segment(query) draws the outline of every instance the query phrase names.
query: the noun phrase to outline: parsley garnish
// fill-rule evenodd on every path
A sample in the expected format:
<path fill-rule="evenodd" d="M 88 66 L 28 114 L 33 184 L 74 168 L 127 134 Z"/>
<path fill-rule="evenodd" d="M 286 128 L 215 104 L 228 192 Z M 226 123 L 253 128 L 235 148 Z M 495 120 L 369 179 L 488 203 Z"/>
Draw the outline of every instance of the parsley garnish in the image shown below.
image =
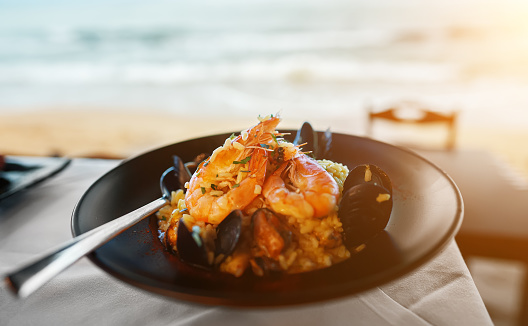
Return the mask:
<path fill-rule="evenodd" d="M 251 158 L 251 156 L 249 156 L 244 159 L 240 161 L 233 161 L 233 164 L 246 164 Z"/>
<path fill-rule="evenodd" d="M 233 187 L 234 188 L 236 188 L 240 186 L 240 184 L 236 183 L 238 184 L 234 184 Z"/>
<path fill-rule="evenodd" d="M 214 190 L 217 190 L 217 188 L 215 184 L 211 184 L 211 188 Z"/>
<path fill-rule="evenodd" d="M 203 195 L 204 194 L 206 193 L 206 189 L 203 187 L 201 187 L 201 191 Z"/>
<path fill-rule="evenodd" d="M 229 137 L 230 140 L 233 140 L 235 138 L 235 134 L 233 132 Z"/>
<path fill-rule="evenodd" d="M 261 144 L 259 145 L 263 148 L 269 149 L 271 146 L 266 144 Z"/>
<path fill-rule="evenodd" d="M 275 135 L 273 134 L 271 134 L 271 135 L 273 139 L 277 144 L 278 145 L 279 145 L 278 141 Z"/>

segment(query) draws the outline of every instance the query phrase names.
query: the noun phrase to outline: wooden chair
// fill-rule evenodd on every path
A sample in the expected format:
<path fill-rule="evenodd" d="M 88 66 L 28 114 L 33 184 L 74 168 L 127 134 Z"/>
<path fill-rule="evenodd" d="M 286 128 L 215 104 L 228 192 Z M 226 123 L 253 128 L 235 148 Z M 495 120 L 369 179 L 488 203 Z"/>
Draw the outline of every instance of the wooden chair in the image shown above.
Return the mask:
<path fill-rule="evenodd" d="M 394 125 L 406 126 L 413 125 L 428 128 L 433 125 L 442 125 L 446 127 L 447 134 L 443 146 L 444 149 L 451 150 L 455 148 L 456 140 L 456 125 L 458 114 L 456 111 L 449 113 L 441 113 L 429 110 L 413 104 L 412 106 L 407 105 L 399 107 L 391 107 L 383 111 L 375 112 L 372 107 L 368 107 L 368 115 L 367 136 L 374 137 L 374 125 L 377 120 L 389 122 Z M 402 143 L 400 144 L 413 147 L 413 140 L 409 139 L 408 142 Z"/>

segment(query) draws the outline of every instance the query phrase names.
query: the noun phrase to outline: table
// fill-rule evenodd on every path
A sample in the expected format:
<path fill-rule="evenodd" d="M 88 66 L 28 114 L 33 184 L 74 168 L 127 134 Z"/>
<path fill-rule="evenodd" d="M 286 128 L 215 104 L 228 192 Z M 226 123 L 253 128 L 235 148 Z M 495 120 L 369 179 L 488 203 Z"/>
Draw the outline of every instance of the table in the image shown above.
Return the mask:
<path fill-rule="evenodd" d="M 261 325 L 275 324 L 282 325 L 291 323 L 311 325 L 493 325 L 490 318 L 454 240 L 431 261 L 417 270 L 398 280 L 360 294 L 334 301 L 286 308 L 240 309 L 192 304 L 150 294 L 118 281 L 99 269 L 85 257 L 26 299 L 15 299 L 4 285 L 0 288 L 0 325 L 58 325 L 62 324 L 85 325 Z M 44 251 L 71 238 L 70 217 L 75 204 L 91 183 L 120 162 L 111 160 L 75 159 L 60 175 L 0 202 L 0 273 L 4 274 L 22 265 Z"/>
<path fill-rule="evenodd" d="M 445 170 L 453 179 L 461 191 L 465 207 L 464 219 L 456 240 L 464 257 L 476 256 L 489 257 L 519 261 L 528 267 L 528 189 L 524 179 L 516 174 L 507 164 L 490 152 L 482 150 L 465 150 L 460 149 L 451 151 L 430 151 L 420 150 L 418 153 Z M 520 305 L 518 325 L 528 325 L 528 275 L 525 274 Z"/>

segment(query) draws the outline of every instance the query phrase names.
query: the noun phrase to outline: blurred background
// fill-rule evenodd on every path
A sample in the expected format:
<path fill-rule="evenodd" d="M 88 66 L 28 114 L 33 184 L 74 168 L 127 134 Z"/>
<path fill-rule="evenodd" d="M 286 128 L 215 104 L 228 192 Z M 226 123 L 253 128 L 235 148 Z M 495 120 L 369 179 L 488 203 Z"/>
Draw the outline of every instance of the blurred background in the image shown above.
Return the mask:
<path fill-rule="evenodd" d="M 369 1 L 351 0 L 255 1 L 225 0 L 166 1 L 104 0 L 83 1 L 73 0 L 0 0 L 0 154 L 124 158 L 169 143 L 219 132 L 240 130 L 256 122 L 256 116 L 281 113 L 283 128 L 297 128 L 304 121 L 309 121 L 318 129 L 364 135 L 366 128 L 366 108 L 370 106 L 383 108 L 402 101 L 417 101 L 438 112 L 458 111 L 457 147 L 486 149 L 494 153 L 517 173 L 515 177 L 526 183 L 528 176 L 528 2 L 523 0 L 373 0 Z M 483 273 L 483 278 L 499 278 L 491 288 L 479 287 L 482 294 L 491 291 L 488 302 L 499 318 L 507 319 L 511 301 L 498 299 L 493 289 L 518 286 L 508 283 L 519 269 L 508 266 L 499 276 Z"/>
<path fill-rule="evenodd" d="M 528 2 L 521 0 L 465 0 L 435 1 L 401 0 L 349 1 L 333 0 L 277 1 L 273 0 L 248 2 L 235 0 L 161 1 L 113 0 L 109 1 L 17 0 L 0 0 L 0 102 L 1 128 L 22 136 L 39 135 L 32 140 L 36 145 L 15 143 L 19 137 L 1 140 L 2 151 L 90 155 L 96 152 L 127 156 L 163 142 L 224 130 L 236 130 L 256 121 L 256 116 L 280 112 L 284 119 L 283 126 L 296 127 L 305 119 L 319 128 L 360 134 L 364 132 L 366 105 L 382 106 L 405 100 L 418 101 L 437 111 L 461 111 L 459 122 L 459 143 L 491 147 L 524 171 L 528 171 L 528 157 L 510 153 L 513 149 L 501 148 L 504 141 L 527 140 L 528 106 Z M 203 120 L 203 127 L 179 132 L 173 122 Z M 41 133 L 47 123 L 57 130 L 48 139 Z M 74 139 L 84 139 L 84 134 L 91 134 L 90 142 L 67 145 Z M 224 125 L 211 124 L 216 116 L 232 122 Z M 103 137 L 115 137 L 115 145 L 105 143 Z M 104 132 L 92 134 L 94 124 Z"/>

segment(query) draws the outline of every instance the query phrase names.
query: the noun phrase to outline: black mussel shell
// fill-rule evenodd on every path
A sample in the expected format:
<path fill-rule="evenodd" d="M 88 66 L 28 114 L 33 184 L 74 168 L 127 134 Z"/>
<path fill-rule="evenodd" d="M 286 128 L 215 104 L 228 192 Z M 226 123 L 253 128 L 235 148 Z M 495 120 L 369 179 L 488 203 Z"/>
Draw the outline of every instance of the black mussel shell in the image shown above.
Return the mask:
<path fill-rule="evenodd" d="M 328 158 L 332 156 L 332 133 L 329 128 L 323 133 L 322 138 L 322 140 L 320 141 L 318 145 L 317 154 L 316 159 L 321 159 Z"/>
<path fill-rule="evenodd" d="M 165 171 L 162 175 L 160 179 L 160 187 L 165 198 L 170 198 L 171 192 L 179 189 L 183 189 L 186 182 L 190 181 L 190 177 L 187 172 L 182 161 L 178 156 L 174 155 L 173 158 L 173 166 Z"/>
<path fill-rule="evenodd" d="M 176 245 L 179 258 L 183 261 L 189 264 L 201 267 L 208 267 L 209 265 L 207 257 L 207 253 L 204 242 L 199 233 L 193 230 L 189 230 L 185 224 L 183 218 L 181 218 L 178 225 Z"/>
<path fill-rule="evenodd" d="M 317 154 L 318 144 L 318 139 L 317 134 L 309 122 L 304 122 L 300 129 L 298 130 L 295 138 L 293 142 L 296 145 L 307 143 L 302 147 L 304 152 L 312 152 L 314 156 Z"/>
<path fill-rule="evenodd" d="M 242 222 L 243 214 L 241 210 L 234 210 L 218 225 L 217 230 L 217 237 L 215 241 L 215 255 L 217 256 L 223 253 L 224 258 L 232 254 L 235 248 L 239 241 L 241 233 L 242 227 Z"/>
<path fill-rule="evenodd" d="M 372 164 L 363 164 L 355 167 L 348 175 L 345 181 L 343 188 L 343 192 L 345 192 L 349 189 L 357 185 L 364 183 L 372 183 L 380 186 L 388 190 L 391 195 L 392 193 L 392 184 L 390 179 L 387 174 L 381 168 L 376 165 Z M 366 179 L 366 175 L 369 170 L 370 179 L 368 182 Z"/>
<path fill-rule="evenodd" d="M 185 183 L 190 181 L 192 174 L 189 174 L 189 172 L 185 165 L 181 159 L 181 158 L 176 155 L 173 155 L 173 165 L 175 168 L 175 170 L 178 175 L 178 180 L 182 188 L 185 184 Z"/>
<path fill-rule="evenodd" d="M 321 138 L 321 141 L 319 141 L 318 133 L 315 131 L 309 122 L 304 122 L 300 129 L 298 130 L 295 138 L 293 142 L 296 145 L 307 143 L 302 148 L 304 152 L 310 152 L 309 155 L 317 159 L 328 158 L 331 154 L 332 138 L 332 134 L 329 129 L 324 132 Z"/>
<path fill-rule="evenodd" d="M 387 189 L 373 183 L 361 183 L 347 190 L 344 194 L 339 205 L 339 218 L 343 225 L 344 241 L 345 245 L 350 249 L 362 244 L 369 239 L 385 228 L 389 220 L 393 204 L 392 197 Z"/>
<path fill-rule="evenodd" d="M 200 235 L 199 231 L 189 230 L 184 223 L 184 220 L 180 218 L 178 227 L 176 245 L 177 249 L 177 253 L 181 260 L 187 263 L 198 266 L 207 268 L 211 267 L 208 258 L 208 251 L 204 240 Z M 242 221 L 243 213 L 239 210 L 235 210 L 228 215 L 217 227 L 217 235 L 214 241 L 215 249 L 215 257 L 223 253 L 224 260 L 227 256 L 231 255 L 239 241 L 242 227 Z M 208 250 L 212 251 L 212 248 Z"/>

